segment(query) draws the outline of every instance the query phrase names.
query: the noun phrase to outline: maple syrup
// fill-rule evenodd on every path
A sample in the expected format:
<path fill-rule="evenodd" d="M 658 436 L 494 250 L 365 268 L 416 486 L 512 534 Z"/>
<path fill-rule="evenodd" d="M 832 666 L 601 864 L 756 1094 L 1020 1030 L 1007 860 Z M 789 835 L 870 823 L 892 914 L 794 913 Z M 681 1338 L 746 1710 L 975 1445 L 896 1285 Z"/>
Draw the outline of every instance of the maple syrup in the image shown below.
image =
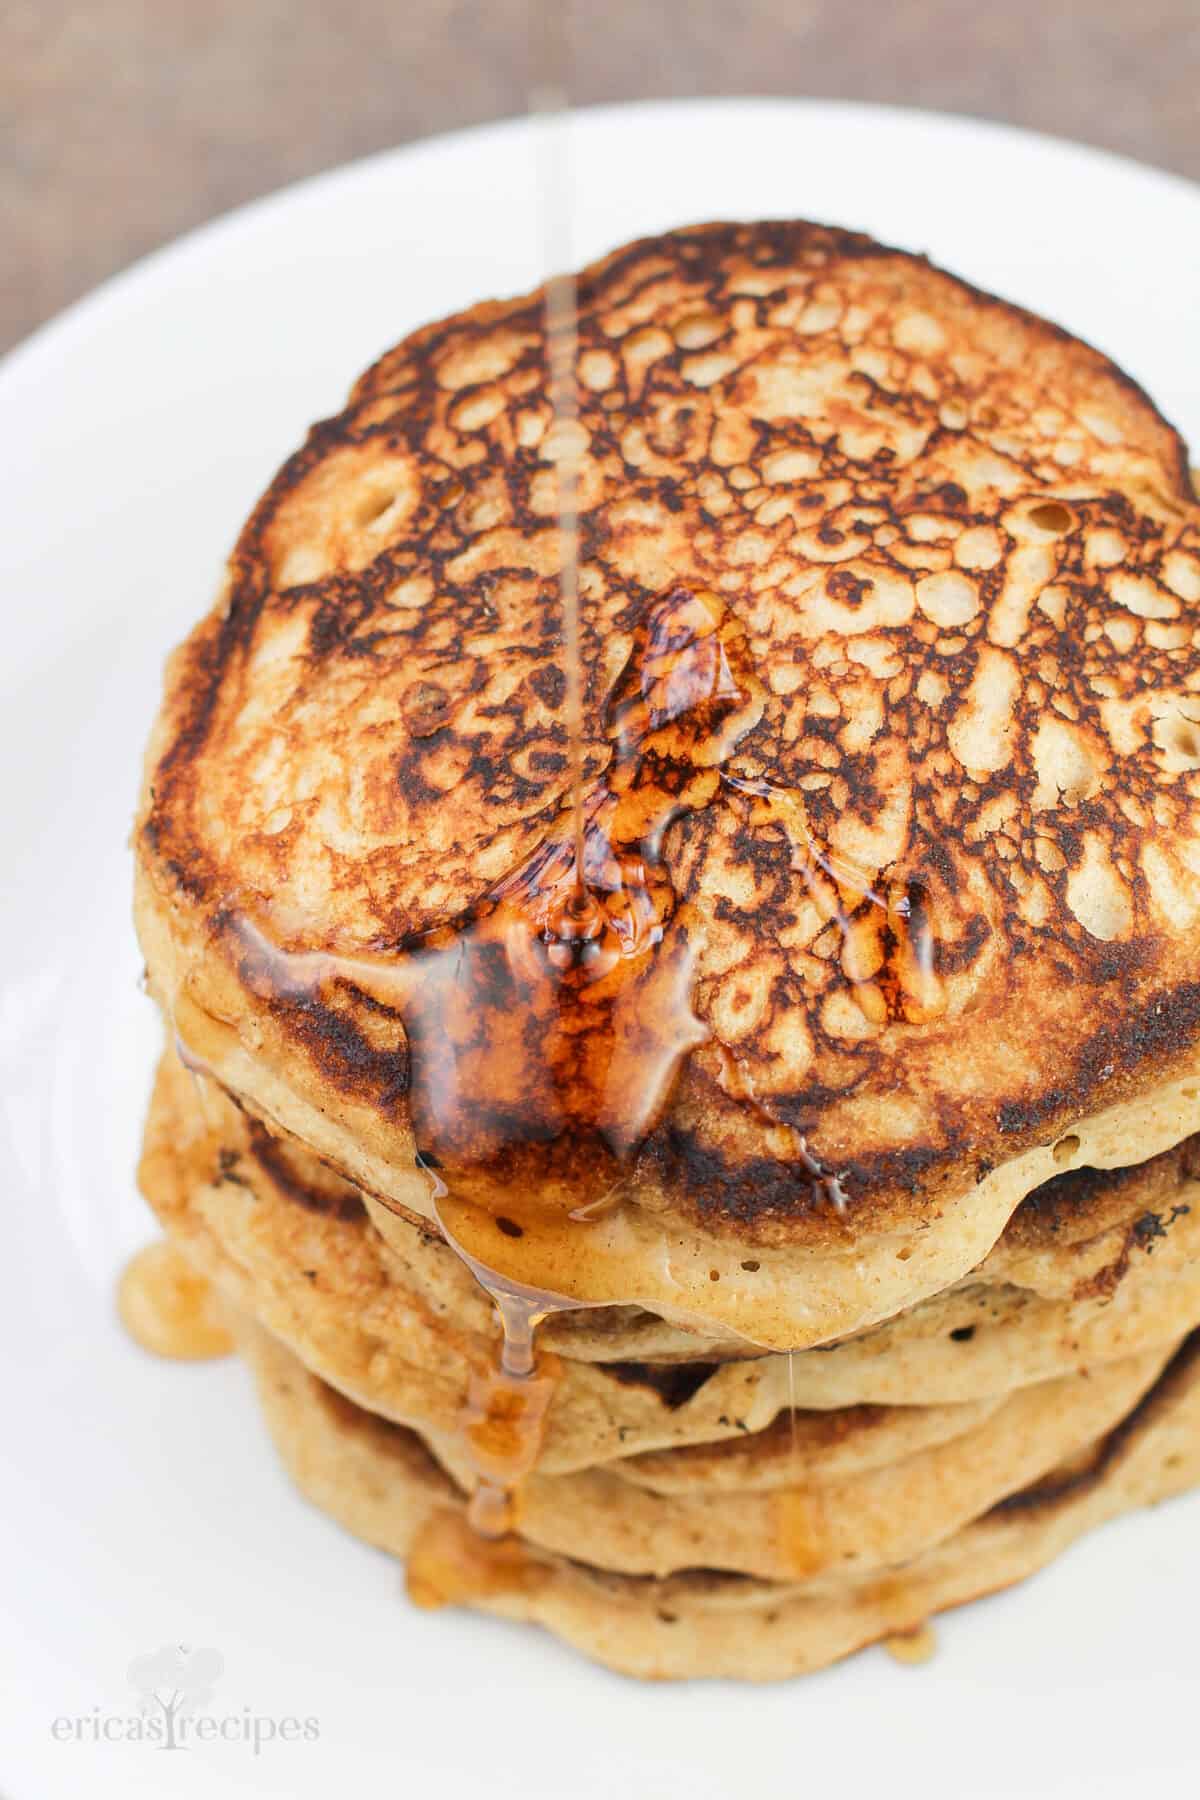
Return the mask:
<path fill-rule="evenodd" d="M 776 1536 L 780 1557 L 791 1579 L 807 1580 L 828 1566 L 829 1548 L 829 1533 L 824 1504 L 819 1494 L 799 1485 L 777 1492 L 773 1501 Z"/>
<path fill-rule="evenodd" d="M 472 1372 L 460 1424 L 461 1437 L 478 1481 L 468 1505 L 468 1523 L 482 1536 L 500 1538 L 514 1529 L 520 1485 L 536 1464 L 544 1434 L 546 1419 L 561 1370 L 558 1358 L 535 1350 L 536 1327 L 553 1312 L 572 1309 L 579 1303 L 509 1280 L 468 1254 L 440 1218 L 444 1235 L 493 1302 L 502 1330 L 500 1353 L 483 1368 Z"/>
<path fill-rule="evenodd" d="M 408 1106 L 420 1159 L 448 1191 L 450 1204 L 476 1203 L 493 1213 L 509 1213 L 521 1194 L 525 1222 L 540 1210 L 563 1216 L 604 1199 L 620 1176 L 621 1165 L 661 1115 L 682 1057 L 709 1035 L 691 1006 L 693 952 L 663 852 L 664 834 L 679 817 L 711 804 L 720 792 L 720 765 L 760 714 L 760 689 L 744 663 L 743 628 L 714 595 L 675 588 L 649 605 L 608 703 L 605 725 L 614 750 L 610 770 L 584 801 L 581 852 L 569 831 L 553 830 L 523 863 L 462 914 L 385 952 L 284 951 L 244 914 L 227 915 L 245 985 L 271 1001 L 305 1002 L 335 984 L 351 985 L 399 1013 L 409 1046 Z M 581 854 L 586 907 L 578 903 L 576 860 Z"/>
<path fill-rule="evenodd" d="M 414 1604 L 426 1610 L 531 1592 L 545 1579 L 547 1569 L 530 1555 L 518 1538 L 481 1536 L 460 1513 L 449 1507 L 435 1511 L 419 1530 L 408 1554 L 405 1573 L 407 1593 Z"/>
<path fill-rule="evenodd" d="M 432 1182 L 437 1213 L 445 1236 L 491 1299 L 503 1329 L 499 1355 L 472 1372 L 459 1424 L 462 1443 L 477 1479 L 464 1517 L 452 1509 L 439 1509 L 419 1529 L 406 1562 L 406 1588 L 411 1601 L 425 1609 L 527 1591 L 540 1571 L 515 1535 L 521 1484 L 535 1466 L 543 1439 L 546 1419 L 560 1375 L 558 1358 L 535 1349 L 535 1329 L 552 1312 L 573 1308 L 579 1303 L 510 1281 L 479 1262 L 460 1246 L 441 1218 L 438 1204 L 447 1194 L 436 1176 Z"/>
<path fill-rule="evenodd" d="M 906 1631 L 892 1634 L 883 1640 L 884 1647 L 893 1660 L 906 1666 L 918 1666 L 931 1661 L 937 1651 L 937 1638 L 932 1625 L 927 1622 Z"/>
<path fill-rule="evenodd" d="M 117 1310 L 123 1327 L 140 1347 L 159 1356 L 181 1360 L 200 1360 L 225 1356 L 235 1347 L 222 1315 L 220 1303 L 209 1282 L 195 1270 L 175 1246 L 163 1238 L 144 1247 L 133 1256 L 122 1273 L 117 1290 Z"/>
<path fill-rule="evenodd" d="M 717 1048 L 723 1083 L 726 1091 L 749 1106 L 765 1129 L 765 1147 L 770 1154 L 782 1160 L 797 1162 L 811 1181 L 813 1194 L 839 1216 L 846 1212 L 848 1198 L 841 1176 L 829 1169 L 814 1155 L 803 1132 L 777 1118 L 766 1101 L 759 1095 L 750 1076 L 728 1045 L 720 1044 Z M 792 1363 L 789 1359 L 789 1381 L 794 1380 Z"/>
<path fill-rule="evenodd" d="M 738 681 L 730 660 L 742 635 L 716 596 L 675 589 L 649 609 L 609 703 L 605 725 L 614 744 L 613 776 L 585 806 L 578 563 L 577 298 L 574 276 L 559 273 L 545 284 L 545 324 L 557 500 L 572 825 L 569 879 L 561 846 L 552 839 L 497 890 L 487 944 L 504 941 L 506 972 L 519 975 L 508 1031 L 476 1040 L 488 1068 L 474 1071 L 459 1065 L 465 1032 L 447 1031 L 446 1007 L 469 1029 L 482 983 L 462 978 L 465 947 L 456 935 L 450 979 L 436 1001 L 429 988 L 405 1018 L 414 1069 L 450 1042 L 435 1088 L 413 1102 L 413 1121 L 426 1165 L 436 1162 L 434 1206 L 445 1234 L 494 1302 L 504 1332 L 499 1359 L 470 1384 L 461 1432 L 478 1480 L 468 1507 L 468 1523 L 480 1536 L 502 1540 L 514 1525 L 520 1483 L 536 1464 L 558 1365 L 535 1357 L 534 1332 L 544 1316 L 575 1304 L 563 1297 L 514 1283 L 469 1253 L 447 1224 L 450 1170 L 459 1207 L 479 1198 L 475 1181 L 462 1182 L 464 1149 L 473 1175 L 494 1145 L 446 1144 L 446 1122 L 470 1116 L 471 1095 L 494 1102 L 497 1073 L 539 1099 L 523 1130 L 536 1121 L 541 1146 L 599 1140 L 605 1155 L 587 1158 L 563 1186 L 570 1218 L 580 1224 L 609 1206 L 619 1187 L 606 1163 L 630 1153 L 661 1111 L 682 1055 L 707 1035 L 690 1005 L 692 959 L 685 932 L 676 930 L 676 897 L 661 853 L 665 832 L 680 814 L 710 802 L 717 790 L 710 774 L 753 721 L 746 711 L 758 684 Z M 456 1581 L 490 1579 L 444 1523 L 422 1533 L 409 1565 L 409 1594 L 445 1593 L 447 1563 Z M 555 221 L 549 199 L 544 211 L 552 238 L 565 241 L 565 213 Z M 548 171 L 543 195 L 563 196 Z"/>
<path fill-rule="evenodd" d="M 560 595 L 563 623 L 565 703 L 573 829 L 574 881 L 568 909 L 581 925 L 591 912 L 584 871 L 582 656 L 580 642 L 578 544 L 579 433 L 578 428 L 576 286 L 573 273 L 552 274 L 546 284 L 545 318 L 552 427 L 549 446 L 556 477 L 556 506 L 560 570 Z"/>

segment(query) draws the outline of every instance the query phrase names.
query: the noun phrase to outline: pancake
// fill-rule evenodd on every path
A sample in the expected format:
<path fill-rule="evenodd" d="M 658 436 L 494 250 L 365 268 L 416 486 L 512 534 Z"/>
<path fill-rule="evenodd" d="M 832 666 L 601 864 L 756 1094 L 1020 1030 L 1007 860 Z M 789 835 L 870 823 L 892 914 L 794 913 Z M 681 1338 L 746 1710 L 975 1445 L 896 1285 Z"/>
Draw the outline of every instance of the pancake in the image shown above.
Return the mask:
<path fill-rule="evenodd" d="M 244 1347 L 276 1447 L 300 1491 L 354 1534 L 402 1558 L 420 1552 L 408 1580 L 416 1598 L 429 1606 L 457 1600 L 509 1618 L 538 1623 L 597 1660 L 626 1674 L 659 1679 L 707 1677 L 766 1680 L 812 1671 L 887 1635 L 912 1630 L 935 1613 L 1022 1579 L 1062 1553 L 1079 1535 L 1132 1508 L 1180 1493 L 1200 1480 L 1200 1370 L 1196 1340 L 1189 1341 L 1123 1421 L 1060 1471 L 1010 1497 L 926 1552 L 886 1570 L 797 1582 L 772 1582 L 700 1569 L 662 1579 L 605 1573 L 510 1538 L 497 1545 L 472 1539 L 463 1522 L 461 1494 L 414 1435 L 356 1409 L 310 1374 L 267 1334 L 244 1326 Z"/>
<path fill-rule="evenodd" d="M 519 1280 L 773 1349 L 803 1349 L 859 1332 L 953 1286 L 984 1260 L 1027 1193 L 1067 1167 L 1110 1168 L 1165 1152 L 1200 1125 L 1200 643 L 1200 517 L 1179 438 L 1119 369 L 1062 331 L 871 240 L 807 224 L 685 229 L 621 250 L 579 278 L 579 427 L 588 846 L 633 796 L 663 801 L 647 887 L 663 937 L 632 989 L 650 1046 L 621 1037 L 621 1106 L 612 1118 L 557 1081 L 555 1032 L 519 1034 L 506 987 L 481 988 L 459 1052 L 470 1104 L 438 1110 L 445 1047 L 437 955 L 476 952 L 479 932 L 561 865 L 568 825 L 554 468 L 540 296 L 488 304 L 415 334 L 381 360 L 281 470 L 241 533 L 214 609 L 172 659 L 136 821 L 137 921 L 152 988 L 191 1054 L 276 1131 L 300 1140 L 368 1196 L 377 1224 L 399 1243 L 434 1204 L 418 1148 L 465 1198 L 475 1254 Z M 582 1229 L 564 1218 L 570 1197 L 609 1194 L 620 1204 Z M 523 1205 L 540 1223 L 517 1238 L 500 1223 Z M 672 699 L 672 669 L 714 682 Z"/>
<path fill-rule="evenodd" d="M 691 1454 L 688 1446 L 719 1446 L 729 1463 L 744 1463 L 725 1485 L 754 1486 L 743 1465 L 763 1456 L 757 1438 L 790 1406 L 834 1412 L 865 1406 L 910 1409 L 922 1422 L 888 1426 L 882 1459 L 911 1454 L 980 1423 L 955 1416 L 962 1408 L 1171 1345 L 1200 1320 L 1200 1187 L 1193 1181 L 1190 1145 L 1113 1180 L 1127 1210 L 1117 1213 L 1108 1184 L 1088 1173 L 1032 1196 L 1015 1233 L 1022 1256 L 1086 1229 L 1080 1217 L 1087 1196 L 1097 1221 L 1131 1245 L 1120 1277 L 1076 1300 L 1042 1299 L 1001 1280 L 993 1287 L 984 1280 L 932 1301 L 858 1339 L 802 1354 L 727 1360 L 719 1344 L 693 1346 L 691 1361 L 638 1359 L 639 1339 L 620 1318 L 610 1321 L 606 1357 L 599 1361 L 595 1339 L 581 1349 L 568 1333 L 545 1337 L 562 1364 L 537 1464 L 540 1473 L 562 1474 L 661 1452 Z M 495 1354 L 497 1326 L 485 1295 L 449 1249 L 408 1227 L 407 1255 L 379 1237 L 347 1185 L 298 1148 L 264 1140 L 260 1127 L 203 1077 L 191 1077 L 172 1054 L 163 1060 L 149 1116 L 141 1185 L 166 1229 L 239 1308 L 265 1325 L 321 1377 L 363 1407 L 416 1430 L 451 1458 L 472 1376 Z M 832 1434 L 810 1425 L 814 1459 L 831 1455 Z M 1085 1242 L 1061 1246 L 1068 1265 Z"/>
<path fill-rule="evenodd" d="M 654 1460 L 671 1463 L 670 1474 L 651 1486 L 642 1467 L 637 1481 L 625 1481 L 623 1462 L 570 1476 L 532 1474 L 522 1483 L 515 1517 L 523 1540 L 608 1571 L 661 1577 L 694 1567 L 715 1568 L 782 1582 L 886 1568 L 929 1549 L 1013 1492 L 1041 1478 L 1118 1424 L 1162 1371 L 1170 1351 L 1154 1352 L 1018 1391 L 971 1429 L 897 1460 L 840 1477 L 822 1463 L 792 1466 L 783 1443 L 765 1471 L 747 1454 L 727 1459 L 747 1480 L 746 1487 L 714 1489 L 709 1458 L 690 1450 Z M 457 1437 L 430 1445 L 437 1459 L 468 1494 L 476 1486 L 469 1459 Z M 856 1421 L 835 1415 L 853 1442 Z M 758 1435 L 744 1443 L 752 1451 Z"/>

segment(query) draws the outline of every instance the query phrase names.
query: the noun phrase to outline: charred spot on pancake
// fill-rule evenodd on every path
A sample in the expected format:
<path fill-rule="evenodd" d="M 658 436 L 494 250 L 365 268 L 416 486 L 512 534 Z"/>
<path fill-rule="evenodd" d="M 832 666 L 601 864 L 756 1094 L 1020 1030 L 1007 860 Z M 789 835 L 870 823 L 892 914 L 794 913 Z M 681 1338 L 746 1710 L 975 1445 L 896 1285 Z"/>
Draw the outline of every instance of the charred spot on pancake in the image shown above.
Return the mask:
<path fill-rule="evenodd" d="M 658 1365 L 641 1362 L 610 1362 L 603 1365 L 605 1371 L 622 1384 L 644 1387 L 657 1394 L 669 1411 L 677 1410 L 693 1398 L 722 1365 L 714 1362 L 683 1363 Z"/>
<path fill-rule="evenodd" d="M 249 1153 L 277 1191 L 310 1211 L 348 1222 L 364 1222 L 367 1216 L 361 1195 L 349 1182 L 315 1162 L 310 1152 L 295 1153 L 285 1141 L 272 1135 L 258 1119 L 247 1116 Z"/>
<path fill-rule="evenodd" d="M 784 1158 L 725 1155 L 720 1147 L 703 1141 L 699 1135 L 671 1122 L 653 1133 L 642 1149 L 641 1158 L 693 1217 L 713 1228 L 724 1223 L 748 1229 L 764 1244 L 777 1240 L 775 1227 L 809 1213 L 825 1224 L 825 1236 L 844 1242 L 858 1211 L 858 1196 L 879 1181 L 918 1197 L 922 1172 L 941 1161 L 938 1147 L 911 1145 L 888 1159 L 886 1168 L 857 1159 L 837 1165 L 836 1174 L 847 1197 L 844 1217 L 831 1206 L 819 1183 L 802 1163 Z M 801 1118 L 811 1118 L 812 1101 L 809 1096 Z M 787 1122 L 790 1109 L 779 1104 L 778 1110 Z"/>
<path fill-rule="evenodd" d="M 227 1148 L 221 1148 L 218 1152 L 218 1164 L 217 1185 L 228 1183 L 244 1187 L 248 1185 L 239 1168 L 240 1156 L 237 1151 Z"/>
<path fill-rule="evenodd" d="M 1177 1218 L 1190 1214 L 1191 1208 L 1186 1204 L 1175 1205 L 1166 1215 L 1152 1212 L 1147 1212 L 1136 1221 L 1132 1229 L 1137 1244 L 1149 1254 L 1153 1252 L 1155 1241 L 1166 1237 L 1170 1227 Z"/>

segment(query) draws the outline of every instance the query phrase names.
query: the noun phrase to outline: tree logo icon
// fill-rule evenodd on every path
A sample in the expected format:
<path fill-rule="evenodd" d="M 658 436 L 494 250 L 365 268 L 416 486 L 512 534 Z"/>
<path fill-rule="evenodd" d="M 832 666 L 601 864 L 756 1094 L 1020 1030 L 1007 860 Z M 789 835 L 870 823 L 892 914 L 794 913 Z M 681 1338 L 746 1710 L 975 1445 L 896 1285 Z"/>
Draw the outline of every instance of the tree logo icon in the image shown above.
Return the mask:
<path fill-rule="evenodd" d="M 176 1732 L 179 1720 L 203 1710 L 211 1702 L 214 1686 L 225 1668 L 221 1653 L 211 1648 L 193 1648 L 183 1645 L 166 1645 L 157 1651 L 134 1659 L 128 1670 L 129 1683 L 139 1695 L 142 1715 L 162 1718 L 164 1735 L 161 1748 L 169 1750 L 185 1747 Z"/>

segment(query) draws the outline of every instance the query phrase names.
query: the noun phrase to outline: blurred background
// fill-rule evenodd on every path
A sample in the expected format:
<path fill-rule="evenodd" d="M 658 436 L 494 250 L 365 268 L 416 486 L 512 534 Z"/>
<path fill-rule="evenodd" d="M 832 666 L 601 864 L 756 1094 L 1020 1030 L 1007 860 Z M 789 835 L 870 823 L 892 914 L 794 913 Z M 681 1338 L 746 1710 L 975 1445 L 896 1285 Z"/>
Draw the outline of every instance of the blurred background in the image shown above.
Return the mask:
<path fill-rule="evenodd" d="M 299 177 L 408 139 L 525 110 L 529 90 L 530 0 L 88 0 L 6 0 L 0 11 L 0 350 L 133 258 L 216 214 Z M 969 113 L 1078 138 L 1200 179 L 1200 0 L 801 0 L 575 0 L 566 20 L 572 47 L 571 98 L 578 103 L 733 92 L 855 98 Z"/>

